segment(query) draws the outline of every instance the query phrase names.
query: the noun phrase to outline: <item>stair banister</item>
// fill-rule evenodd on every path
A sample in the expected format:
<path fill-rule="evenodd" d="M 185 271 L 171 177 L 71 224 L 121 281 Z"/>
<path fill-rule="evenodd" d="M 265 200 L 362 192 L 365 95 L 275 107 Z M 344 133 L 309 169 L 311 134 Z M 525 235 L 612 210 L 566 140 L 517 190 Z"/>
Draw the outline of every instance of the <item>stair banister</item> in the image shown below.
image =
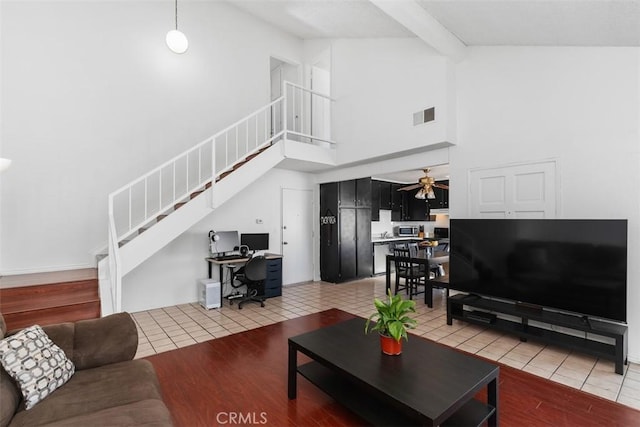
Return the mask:
<path fill-rule="evenodd" d="M 314 111 L 313 97 L 320 97 L 331 102 L 335 101 L 329 96 L 303 87 L 288 81 L 284 81 L 282 96 L 227 127 L 193 147 L 176 156 L 138 178 L 109 194 L 108 261 L 108 275 L 110 305 L 111 310 L 117 312 L 122 310 L 122 274 L 123 270 L 120 249 L 123 240 L 127 239 L 157 219 L 159 215 L 170 212 L 177 203 L 188 201 L 194 192 L 200 192 L 207 188 L 209 183 L 215 185 L 216 179 L 233 170 L 236 164 L 243 162 L 272 143 L 290 135 L 298 136 L 311 142 L 320 140 L 334 145 L 334 141 L 319 135 L 312 135 L 312 128 L 308 133 L 304 133 L 304 125 L 307 121 L 311 124 Z M 144 192 L 143 213 L 139 214 L 137 206 L 135 218 L 144 217 L 134 225 L 134 189 L 136 193 L 135 202 L 140 203 L 138 192 Z M 288 118 L 289 108 L 296 118 L 302 120 L 301 132 L 289 128 Z M 185 192 L 178 191 L 177 176 L 184 160 Z M 224 163 L 218 169 L 216 165 L 216 147 L 223 148 L 218 144 L 224 144 Z M 167 189 L 163 184 L 163 171 L 170 167 L 172 189 Z M 153 204 L 150 212 L 150 202 L 156 203 L 154 199 L 149 199 L 150 192 L 150 184 L 158 186 L 157 200 L 157 210 Z M 116 202 L 120 213 L 119 196 L 123 195 L 123 212 L 126 216 L 116 222 Z M 191 163 L 192 155 L 197 156 L 197 165 L 192 167 L 197 170 L 197 178 L 190 180 Z M 250 150 L 250 126 L 252 119 L 255 124 L 254 147 Z M 297 111 L 295 103 L 296 91 L 301 93 L 301 111 Z M 163 203 L 163 190 L 168 190 L 172 199 L 169 203 Z M 241 140 L 240 133 L 241 129 L 245 130 L 244 153 L 240 149 Z M 229 143 L 235 144 L 235 159 L 229 159 L 230 153 Z M 261 119 L 264 126 L 264 137 L 260 143 L 259 128 Z M 304 107 L 305 93 L 310 95 L 308 113 Z M 203 157 L 204 148 L 212 149 L 210 159 Z M 118 224 L 122 224 L 126 220 L 126 230 L 118 234 Z M 211 174 L 203 177 L 203 166 L 206 171 L 210 160 Z M 329 117 L 325 104 L 320 104 L 319 108 L 324 109 L 325 117 Z M 287 90 L 290 86 L 293 98 L 289 101 Z M 235 131 L 235 138 L 228 137 L 231 131 Z M 143 182 L 143 190 L 135 188 Z M 276 119 L 281 116 L 280 124 Z M 157 184 L 154 180 L 157 173 Z"/>
<path fill-rule="evenodd" d="M 109 276 L 108 280 L 111 290 L 110 295 L 112 299 L 111 302 L 111 308 L 113 312 L 121 312 L 121 292 L 122 276 L 120 273 L 120 268 L 121 264 L 120 260 L 119 247 L 117 237 L 113 207 L 113 198 L 110 194 L 108 203 L 109 215 L 108 244 L 109 266 Z"/>
<path fill-rule="evenodd" d="M 315 135 L 313 135 L 311 131 L 307 133 L 304 132 L 304 121 L 307 117 L 304 108 L 305 102 L 304 97 L 304 93 L 309 94 L 309 104 L 312 105 L 313 97 L 316 96 L 325 99 L 330 102 L 335 102 L 335 100 L 328 95 L 320 92 L 305 88 L 302 86 L 284 79 L 282 88 L 285 99 L 283 126 L 287 135 L 291 135 L 309 139 L 313 141 L 318 141 L 335 144 L 333 140 Z M 296 92 L 301 92 L 300 101 L 301 114 L 300 115 L 303 122 L 301 125 L 302 132 L 298 132 L 295 128 L 295 123 L 291 129 L 288 121 L 288 114 L 290 108 L 292 110 L 295 116 L 296 110 L 295 102 L 296 98 Z M 292 105 L 289 107 L 288 90 L 289 86 L 292 90 Z M 310 106 L 308 117 L 310 124 L 313 120 L 313 112 Z"/>

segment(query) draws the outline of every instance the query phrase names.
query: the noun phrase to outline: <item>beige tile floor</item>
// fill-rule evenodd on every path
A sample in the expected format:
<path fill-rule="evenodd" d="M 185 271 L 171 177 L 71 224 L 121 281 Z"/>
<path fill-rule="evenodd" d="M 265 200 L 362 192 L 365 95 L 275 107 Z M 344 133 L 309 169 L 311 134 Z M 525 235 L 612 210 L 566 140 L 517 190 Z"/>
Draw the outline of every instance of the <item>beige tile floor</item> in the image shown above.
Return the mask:
<path fill-rule="evenodd" d="M 320 282 L 284 287 L 282 297 L 268 299 L 264 308 L 257 304 L 247 304 L 239 311 L 237 305 L 229 306 L 226 302 L 221 309 L 206 310 L 196 303 L 132 313 L 138 327 L 139 339 L 138 358 L 182 347 L 332 308 L 336 308 L 367 318 L 373 310 L 372 302 L 374 297 L 384 298 L 384 276 L 342 284 L 332 284 Z M 421 300 L 416 302 L 418 326 L 411 332 L 458 349 L 503 363 L 507 365 L 640 410 L 640 365 L 631 363 L 625 367 L 624 375 L 615 374 L 612 362 L 531 341 L 523 343 L 516 337 L 455 320 L 452 326 L 446 325 L 446 308 L 444 292 L 434 292 L 434 309 L 428 308 Z"/>

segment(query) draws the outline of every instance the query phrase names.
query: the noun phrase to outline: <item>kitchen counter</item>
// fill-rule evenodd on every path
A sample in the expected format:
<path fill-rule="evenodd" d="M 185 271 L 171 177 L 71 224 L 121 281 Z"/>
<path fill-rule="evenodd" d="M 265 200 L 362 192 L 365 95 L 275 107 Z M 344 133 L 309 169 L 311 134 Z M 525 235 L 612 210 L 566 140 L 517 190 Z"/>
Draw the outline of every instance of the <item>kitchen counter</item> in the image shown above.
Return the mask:
<path fill-rule="evenodd" d="M 372 243 L 384 243 L 398 241 L 404 241 L 421 240 L 420 238 L 416 237 L 388 237 L 384 238 L 380 238 L 372 239 Z"/>
<path fill-rule="evenodd" d="M 415 236 L 413 237 L 395 237 L 377 238 L 373 238 L 371 242 L 375 244 L 378 243 L 385 243 L 399 241 L 415 241 L 436 240 L 440 240 L 444 241 L 445 240 L 448 242 L 448 239 L 437 239 L 432 237 L 426 237 L 422 238 Z"/>

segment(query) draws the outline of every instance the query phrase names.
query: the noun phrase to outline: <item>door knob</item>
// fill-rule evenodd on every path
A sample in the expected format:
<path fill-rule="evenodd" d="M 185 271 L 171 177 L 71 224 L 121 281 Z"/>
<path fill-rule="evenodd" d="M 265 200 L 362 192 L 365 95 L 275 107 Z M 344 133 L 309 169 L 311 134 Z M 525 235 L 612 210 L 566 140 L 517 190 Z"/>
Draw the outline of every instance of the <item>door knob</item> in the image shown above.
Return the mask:
<path fill-rule="evenodd" d="M 289 243 L 287 242 L 283 242 L 283 245 L 287 245 Z"/>

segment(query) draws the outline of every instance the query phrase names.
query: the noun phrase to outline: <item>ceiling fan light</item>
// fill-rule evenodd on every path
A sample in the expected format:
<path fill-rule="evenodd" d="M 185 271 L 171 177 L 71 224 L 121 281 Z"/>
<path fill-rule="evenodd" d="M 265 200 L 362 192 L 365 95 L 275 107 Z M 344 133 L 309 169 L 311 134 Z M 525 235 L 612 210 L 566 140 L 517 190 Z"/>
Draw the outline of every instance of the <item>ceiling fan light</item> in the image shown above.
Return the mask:
<path fill-rule="evenodd" d="M 424 189 L 424 186 L 423 188 L 419 188 L 421 189 L 416 193 L 414 197 L 417 199 L 425 199 L 427 195 L 427 194 Z"/>
<path fill-rule="evenodd" d="M 432 187 L 431 187 L 426 191 L 426 195 L 427 199 L 435 199 L 436 197 Z"/>
<path fill-rule="evenodd" d="M 166 43 L 170 50 L 177 54 L 181 54 L 186 52 L 188 48 L 188 41 L 186 37 L 183 33 L 176 29 L 177 30 L 171 30 L 167 33 L 166 38 Z"/>

